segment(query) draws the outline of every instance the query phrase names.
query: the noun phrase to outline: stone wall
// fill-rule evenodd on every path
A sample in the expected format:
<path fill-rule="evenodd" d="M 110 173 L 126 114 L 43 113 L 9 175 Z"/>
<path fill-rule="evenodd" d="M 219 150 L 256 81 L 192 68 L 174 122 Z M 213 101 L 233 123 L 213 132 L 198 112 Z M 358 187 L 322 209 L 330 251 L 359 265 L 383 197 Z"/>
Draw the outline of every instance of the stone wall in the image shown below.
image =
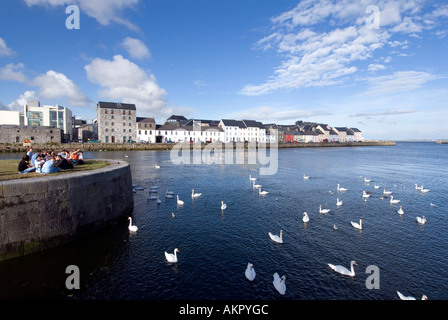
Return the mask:
<path fill-rule="evenodd" d="M 24 126 L 4 125 L 0 125 L 0 143 L 23 143 L 24 140 L 29 140 L 33 143 L 61 143 L 62 137 L 62 130 L 58 128 L 50 127 L 42 127 Z"/>
<path fill-rule="evenodd" d="M 92 233 L 131 214 L 133 207 L 132 179 L 130 165 L 123 161 L 108 160 L 112 163 L 107 167 L 95 170 L 54 176 L 49 175 L 41 177 L 7 181 L 0 182 L 0 261 L 24 255 L 53 247 Z"/>

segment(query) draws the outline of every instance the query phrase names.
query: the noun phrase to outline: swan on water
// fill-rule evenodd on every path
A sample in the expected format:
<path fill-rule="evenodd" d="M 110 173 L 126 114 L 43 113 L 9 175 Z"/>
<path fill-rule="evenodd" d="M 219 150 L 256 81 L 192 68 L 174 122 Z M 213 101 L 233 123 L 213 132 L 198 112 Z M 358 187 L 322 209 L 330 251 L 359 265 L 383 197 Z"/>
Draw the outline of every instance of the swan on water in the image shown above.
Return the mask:
<path fill-rule="evenodd" d="M 184 203 L 184 201 L 180 200 L 179 201 L 179 197 L 177 194 L 177 204 L 179 205 L 183 205 Z"/>
<path fill-rule="evenodd" d="M 175 219 L 175 214 L 174 213 L 171 214 L 173 219 L 174 217 Z"/>
<path fill-rule="evenodd" d="M 411 296 L 405 296 L 401 293 L 399 291 L 395 291 L 397 292 L 397 294 L 401 300 L 415 300 L 417 299 Z M 428 300 L 427 296 L 426 295 L 422 295 L 421 301 L 422 300 Z"/>
<path fill-rule="evenodd" d="M 245 275 L 246 277 L 249 281 L 253 281 L 256 275 L 255 269 L 253 267 L 252 263 L 249 262 L 245 271 Z"/>
<path fill-rule="evenodd" d="M 160 201 L 158 194 L 157 196 L 157 201 L 156 201 L 158 205 L 161 204 L 161 199 Z"/>
<path fill-rule="evenodd" d="M 377 186 L 375 183 L 374 185 L 374 189 L 379 189 L 380 187 L 381 186 Z"/>
<path fill-rule="evenodd" d="M 341 206 L 343 202 L 342 201 L 341 199 L 340 201 L 338 197 L 337 199 L 337 203 L 336 204 L 337 206 Z"/>
<path fill-rule="evenodd" d="M 228 207 L 227 206 L 222 200 L 221 202 L 221 210 L 224 210 Z"/>
<path fill-rule="evenodd" d="M 165 257 L 168 262 L 172 263 L 176 263 L 178 262 L 177 253 L 178 252 L 180 252 L 176 247 L 173 254 L 166 252 L 165 253 Z"/>
<path fill-rule="evenodd" d="M 259 194 L 261 195 L 265 195 L 269 193 L 270 192 L 265 191 L 261 191 L 261 188 L 257 189 L 259 190 Z"/>
<path fill-rule="evenodd" d="M 156 164 L 154 166 L 156 169 L 160 169 L 160 166 Z"/>
<path fill-rule="evenodd" d="M 405 213 L 404 212 L 401 205 L 400 207 L 397 212 L 397 213 L 401 215 Z"/>
<path fill-rule="evenodd" d="M 368 183 L 372 181 L 371 180 L 366 178 L 365 176 L 364 178 L 364 182 Z"/>
<path fill-rule="evenodd" d="M 384 195 L 388 195 L 392 194 L 392 191 L 386 191 L 384 187 L 383 193 Z"/>
<path fill-rule="evenodd" d="M 416 217 L 417 222 L 422 225 L 426 223 L 426 221 L 427 221 L 425 216 L 421 216 L 423 217 Z"/>
<path fill-rule="evenodd" d="M 337 183 L 337 190 L 340 191 L 347 191 L 348 189 L 340 187 L 339 183 L 338 185 Z"/>
<path fill-rule="evenodd" d="M 330 212 L 330 209 L 322 209 L 322 208 L 321 204 L 319 207 L 319 213 L 326 213 Z"/>
<path fill-rule="evenodd" d="M 282 236 L 283 233 L 281 229 L 280 232 L 280 236 L 272 234 L 271 232 L 268 233 L 271 240 L 278 243 L 283 243 Z"/>
<path fill-rule="evenodd" d="M 400 200 L 393 199 L 393 196 L 391 196 L 390 203 L 392 204 L 396 204 L 400 202 Z"/>
<path fill-rule="evenodd" d="M 370 196 L 370 194 L 367 194 L 366 191 L 363 190 L 362 198 L 369 198 Z"/>
<path fill-rule="evenodd" d="M 276 271 L 273 276 L 273 284 L 276 290 L 282 295 L 284 295 L 286 291 L 286 286 L 285 282 L 286 278 L 285 276 L 280 277 Z"/>
<path fill-rule="evenodd" d="M 350 270 L 349 270 L 345 267 L 341 265 L 335 265 L 328 263 L 328 266 L 334 271 L 343 275 L 351 276 L 351 277 L 355 276 L 354 267 L 354 265 L 357 265 L 356 261 L 352 260 L 350 266 Z"/>
<path fill-rule="evenodd" d="M 423 189 L 423 185 L 420 190 L 421 190 L 422 193 L 426 193 L 430 191 L 430 189 Z"/>
<path fill-rule="evenodd" d="M 202 195 L 202 193 L 194 193 L 194 189 L 192 189 L 192 193 L 191 197 L 193 198 L 198 197 Z"/>
<path fill-rule="evenodd" d="M 262 187 L 262 185 L 256 184 L 255 185 L 255 181 L 252 181 L 254 190 L 255 188 L 259 188 L 258 189 Z"/>
<path fill-rule="evenodd" d="M 415 190 L 422 190 L 423 188 L 423 186 L 419 187 L 417 186 L 419 185 L 415 184 Z"/>
<path fill-rule="evenodd" d="M 435 207 L 436 205 L 437 204 L 433 204 L 431 201 L 430 205 L 431 207 Z"/>
<path fill-rule="evenodd" d="M 338 228 L 335 224 L 333 227 L 334 230 L 338 230 Z"/>
<path fill-rule="evenodd" d="M 249 178 L 251 181 L 255 181 L 258 179 L 256 178 L 252 178 L 250 174 Z"/>
<path fill-rule="evenodd" d="M 138 227 L 134 225 L 132 225 L 132 218 L 130 217 L 128 217 L 128 219 L 130 222 L 129 221 L 129 225 L 128 227 L 129 231 L 133 232 L 137 232 L 138 231 Z"/>
<path fill-rule="evenodd" d="M 304 180 L 308 180 L 309 178 L 309 176 L 306 176 L 304 173 L 303 178 Z"/>
<path fill-rule="evenodd" d="M 354 222 L 350 221 L 352 226 L 357 229 L 362 230 L 362 219 L 360 219 L 359 223 Z"/>
<path fill-rule="evenodd" d="M 308 222 L 309 221 L 309 217 L 307 213 L 308 212 L 303 212 L 303 218 L 302 219 L 304 223 Z"/>

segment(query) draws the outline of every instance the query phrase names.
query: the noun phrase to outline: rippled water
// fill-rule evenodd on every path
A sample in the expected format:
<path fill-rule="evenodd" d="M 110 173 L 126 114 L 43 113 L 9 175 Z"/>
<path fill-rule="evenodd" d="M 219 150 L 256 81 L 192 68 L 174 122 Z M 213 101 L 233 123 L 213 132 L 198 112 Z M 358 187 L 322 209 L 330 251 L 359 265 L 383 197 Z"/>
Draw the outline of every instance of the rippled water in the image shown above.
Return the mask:
<path fill-rule="evenodd" d="M 27 298 L 128 299 L 397 299 L 396 291 L 419 298 L 425 293 L 429 299 L 448 299 L 448 241 L 447 168 L 448 146 L 431 143 L 402 143 L 389 147 L 279 149 L 279 171 L 273 176 L 259 176 L 258 165 L 172 165 L 167 151 L 146 151 L 128 152 L 126 159 L 123 152 L 88 152 L 85 157 L 122 159 L 131 163 L 133 182 L 146 190 L 134 193 L 133 223 L 140 227 L 137 234 L 129 234 L 126 221 L 83 240 L 63 247 L 0 264 L 0 298 Z M 65 288 L 65 266 L 75 264 L 81 269 L 81 290 L 70 291 Z M 366 289 L 366 267 L 373 264 L 380 269 L 379 289 Z M 328 263 L 349 266 L 351 260 L 357 260 L 356 276 L 352 278 L 337 274 L 328 267 Z M 279 295 L 272 285 L 274 271 L 286 276 L 286 296 Z M 399 207 L 379 198 L 385 186 L 400 201 L 405 213 L 402 217 L 397 212 Z M 159 185 L 162 204 L 147 200 L 149 185 Z M 250 173 L 270 193 L 263 197 L 254 191 L 249 180 Z M 245 279 L 244 272 L 249 261 L 253 263 L 257 275 L 253 283 Z M 175 248 L 179 249 L 177 265 L 165 262 L 164 251 L 172 252 Z M 179 207 L 174 199 L 164 199 L 166 187 L 186 203 Z M 269 240 L 268 232 L 278 234 L 283 229 L 283 245 Z M 349 222 L 363 220 L 363 231 L 355 230 Z M 427 216 L 427 223 L 423 226 L 416 224 L 416 216 Z M 424 194 L 414 189 L 415 183 L 431 190 Z M 306 225 L 302 221 L 302 211 L 308 212 L 310 220 Z M 319 204 L 332 210 L 326 214 L 319 214 Z M 362 190 L 372 192 L 367 202 L 362 199 Z M 338 183 L 349 191 L 337 194 L 336 187 Z M 191 189 L 203 194 L 192 201 Z M 220 211 L 221 199 L 228 205 L 225 211 Z M 335 206 L 338 196 L 343 202 L 342 207 Z M 368 185 L 362 181 L 364 177 L 373 180 Z M 310 180 L 303 180 L 303 174 L 310 175 Z M 153 168 L 156 162 L 161 169 Z M 382 187 L 374 189 L 374 183 Z"/>

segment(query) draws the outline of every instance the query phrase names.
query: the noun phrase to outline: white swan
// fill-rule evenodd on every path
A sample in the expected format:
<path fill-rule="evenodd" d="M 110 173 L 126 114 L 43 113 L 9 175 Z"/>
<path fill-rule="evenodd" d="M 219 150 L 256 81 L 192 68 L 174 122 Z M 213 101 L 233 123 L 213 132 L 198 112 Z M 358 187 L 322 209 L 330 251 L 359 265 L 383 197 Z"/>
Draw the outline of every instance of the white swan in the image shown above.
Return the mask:
<path fill-rule="evenodd" d="M 353 260 L 350 265 L 350 270 L 349 270 L 343 266 L 339 265 L 328 264 L 330 268 L 336 272 L 337 272 L 344 275 L 351 276 L 351 277 L 355 276 L 354 268 L 355 267 L 353 266 L 358 264 Z"/>
<path fill-rule="evenodd" d="M 193 198 L 198 197 L 202 195 L 202 193 L 194 193 L 194 189 L 192 189 L 192 193 L 191 197 Z"/>
<path fill-rule="evenodd" d="M 303 178 L 304 180 L 308 180 L 309 178 L 309 176 L 306 176 L 304 173 Z"/>
<path fill-rule="evenodd" d="M 161 199 L 160 201 L 158 194 L 157 196 L 157 201 L 156 201 L 158 205 L 161 204 Z"/>
<path fill-rule="evenodd" d="M 156 169 L 160 169 L 160 166 L 156 164 L 154 166 Z"/>
<path fill-rule="evenodd" d="M 265 191 L 261 191 L 261 188 L 257 189 L 259 190 L 259 194 L 261 195 L 265 195 L 269 193 L 270 192 Z"/>
<path fill-rule="evenodd" d="M 365 198 L 369 198 L 370 196 L 370 194 L 367 194 L 366 191 L 363 190 L 363 192 L 362 197 Z"/>
<path fill-rule="evenodd" d="M 371 182 L 371 180 L 366 178 L 365 176 L 364 178 L 364 182 L 369 183 L 367 182 Z"/>
<path fill-rule="evenodd" d="M 340 187 L 339 183 L 338 185 L 337 183 L 337 190 L 340 191 L 347 191 L 348 189 Z"/>
<path fill-rule="evenodd" d="M 400 207 L 397 212 L 397 213 L 401 215 L 405 213 L 404 212 L 401 205 Z"/>
<path fill-rule="evenodd" d="M 426 221 L 427 221 L 425 216 L 421 216 L 423 217 L 416 217 L 417 222 L 422 225 L 426 223 Z"/>
<path fill-rule="evenodd" d="M 171 214 L 173 219 L 174 217 L 175 219 L 175 214 L 174 213 Z"/>
<path fill-rule="evenodd" d="M 350 221 L 352 226 L 357 229 L 362 230 L 362 219 L 360 219 L 359 224 L 355 222 Z"/>
<path fill-rule="evenodd" d="M 430 189 L 423 189 L 423 186 L 421 187 L 422 189 L 420 189 L 422 193 L 426 193 L 430 191 Z"/>
<path fill-rule="evenodd" d="M 393 199 L 393 196 L 391 196 L 390 203 L 392 204 L 396 204 L 400 202 L 400 200 Z"/>
<path fill-rule="evenodd" d="M 168 188 L 166 188 L 166 194 L 171 195 L 175 194 L 174 193 L 173 191 L 168 191 Z"/>
<path fill-rule="evenodd" d="M 303 218 L 302 219 L 304 223 L 307 223 L 309 221 L 309 217 L 307 213 L 308 212 L 303 212 Z"/>
<path fill-rule="evenodd" d="M 246 277 L 249 281 L 253 281 L 256 275 L 255 269 L 254 269 L 252 264 L 249 262 L 245 271 L 245 275 Z"/>
<path fill-rule="evenodd" d="M 261 188 L 262 186 L 263 185 L 255 184 L 255 181 L 251 181 L 253 182 L 253 186 L 254 190 L 256 188 Z"/>
<path fill-rule="evenodd" d="M 338 230 L 338 228 L 335 224 L 333 227 L 334 230 Z"/>
<path fill-rule="evenodd" d="M 423 186 L 419 187 L 418 188 L 417 184 L 415 184 L 415 190 L 422 190 L 423 188 Z"/>
<path fill-rule="evenodd" d="M 397 294 L 401 300 L 415 300 L 417 299 L 411 296 L 405 296 L 401 293 L 399 291 L 395 291 L 397 292 Z M 428 300 L 427 296 L 426 295 L 422 295 L 421 301 L 422 300 Z"/>
<path fill-rule="evenodd" d="M 167 198 L 173 198 L 173 194 L 166 193 L 165 196 Z"/>
<path fill-rule="evenodd" d="M 375 183 L 374 185 L 374 189 L 379 189 L 380 187 L 381 186 L 377 186 Z"/>
<path fill-rule="evenodd" d="M 384 195 L 388 195 L 392 194 L 392 191 L 386 191 L 384 187 L 383 193 Z"/>
<path fill-rule="evenodd" d="M 272 234 L 271 232 L 268 233 L 271 240 L 278 243 L 283 243 L 282 236 L 283 233 L 281 229 L 280 232 L 280 236 Z"/>
<path fill-rule="evenodd" d="M 252 178 L 250 174 L 249 178 L 251 181 L 255 181 L 258 179 L 256 178 Z"/>
<path fill-rule="evenodd" d="M 276 271 L 273 276 L 273 284 L 276 290 L 282 295 L 284 295 L 286 291 L 286 286 L 285 282 L 286 278 L 285 276 L 282 276 L 281 279 Z"/>
<path fill-rule="evenodd" d="M 227 206 L 222 200 L 221 202 L 221 210 L 224 210 L 228 207 Z"/>
<path fill-rule="evenodd" d="M 341 199 L 340 201 L 338 197 L 337 200 L 336 206 L 337 204 L 337 206 L 341 206 L 343 203 Z"/>
<path fill-rule="evenodd" d="M 133 232 L 137 232 L 138 231 L 138 227 L 134 225 L 132 225 L 132 218 L 130 217 L 128 217 L 128 219 L 130 222 L 129 221 L 129 225 L 128 227 L 129 231 Z"/>
<path fill-rule="evenodd" d="M 435 207 L 436 205 L 437 204 L 433 204 L 431 201 L 430 205 L 431 207 Z"/>
<path fill-rule="evenodd" d="M 184 205 L 184 201 L 180 200 L 179 201 L 179 197 L 177 194 L 177 204 L 180 205 Z"/>
<path fill-rule="evenodd" d="M 319 213 L 326 213 L 330 212 L 330 209 L 322 209 L 322 208 L 321 204 L 319 207 Z"/>
<path fill-rule="evenodd" d="M 177 253 L 177 252 L 181 252 L 176 248 L 174 250 L 174 254 L 172 254 L 165 252 L 165 257 L 168 262 L 172 263 L 176 263 L 178 262 Z"/>

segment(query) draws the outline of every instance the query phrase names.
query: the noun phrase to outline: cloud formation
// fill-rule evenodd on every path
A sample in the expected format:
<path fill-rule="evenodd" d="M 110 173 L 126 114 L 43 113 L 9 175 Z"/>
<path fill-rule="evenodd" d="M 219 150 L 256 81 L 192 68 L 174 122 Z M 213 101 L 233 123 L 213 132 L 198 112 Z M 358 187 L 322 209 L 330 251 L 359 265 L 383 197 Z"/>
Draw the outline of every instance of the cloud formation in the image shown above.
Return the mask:
<path fill-rule="evenodd" d="M 94 59 L 91 63 L 85 66 L 87 77 L 90 81 L 99 85 L 103 88 L 99 93 L 100 99 L 110 99 L 114 101 L 119 101 L 127 103 L 133 103 L 137 105 L 139 116 L 152 116 L 156 114 L 165 114 L 170 111 L 166 108 L 166 91 L 157 84 L 154 74 L 148 74 L 137 65 L 119 55 L 115 55 L 112 60 L 106 60 L 98 58 Z"/>
<path fill-rule="evenodd" d="M 131 9 L 135 8 L 139 0 L 94 0 L 96 1 L 88 0 L 24 0 L 28 6 L 35 6 L 33 5 L 49 7 L 75 5 L 79 6 L 81 13 L 93 18 L 97 20 L 102 25 L 108 25 L 112 23 L 116 23 L 124 26 L 131 30 L 136 31 L 140 29 L 134 24 L 121 16 L 122 12 L 126 9 Z"/>
<path fill-rule="evenodd" d="M 151 56 L 149 49 L 147 47 L 141 40 L 129 37 L 126 37 L 121 44 L 126 50 L 132 58 L 137 59 L 139 59 L 150 58 Z"/>
<path fill-rule="evenodd" d="M 448 10 L 447 6 L 439 6 L 429 14 L 423 15 L 422 11 L 424 0 L 398 0 L 394 1 L 380 0 L 374 2 L 380 9 L 380 29 L 373 29 L 367 22 L 366 8 L 372 4 L 372 0 L 326 0 L 322 1 L 312 0 L 303 0 L 296 7 L 275 17 L 271 18 L 271 33 L 255 43 L 255 48 L 263 51 L 274 50 L 281 59 L 281 64 L 275 68 L 274 74 L 260 84 L 247 84 L 239 93 L 245 95 L 262 95 L 284 90 L 288 91 L 308 87 L 319 87 L 332 85 L 344 82 L 348 78 L 360 71 L 359 62 L 374 58 L 377 51 L 385 46 L 398 47 L 405 50 L 409 45 L 407 40 L 398 41 L 391 39 L 397 34 L 414 37 L 424 29 L 434 28 L 437 24 L 437 19 L 447 15 Z M 368 71 L 374 71 L 385 69 L 383 65 L 370 63 Z"/>
<path fill-rule="evenodd" d="M 4 39 L 0 37 L 0 57 L 5 56 L 11 56 L 15 53 L 12 49 L 7 46 L 5 41 Z"/>

